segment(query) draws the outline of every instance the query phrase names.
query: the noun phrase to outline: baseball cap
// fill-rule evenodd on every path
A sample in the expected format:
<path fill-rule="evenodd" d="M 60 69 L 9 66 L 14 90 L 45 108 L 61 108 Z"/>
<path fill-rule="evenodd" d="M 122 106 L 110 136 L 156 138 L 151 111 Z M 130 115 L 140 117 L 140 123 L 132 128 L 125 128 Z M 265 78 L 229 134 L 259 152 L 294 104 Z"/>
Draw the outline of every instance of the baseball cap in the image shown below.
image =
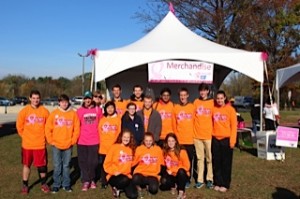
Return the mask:
<path fill-rule="evenodd" d="M 84 94 L 84 99 L 87 98 L 93 99 L 92 98 L 92 92 L 90 91 L 86 91 Z"/>

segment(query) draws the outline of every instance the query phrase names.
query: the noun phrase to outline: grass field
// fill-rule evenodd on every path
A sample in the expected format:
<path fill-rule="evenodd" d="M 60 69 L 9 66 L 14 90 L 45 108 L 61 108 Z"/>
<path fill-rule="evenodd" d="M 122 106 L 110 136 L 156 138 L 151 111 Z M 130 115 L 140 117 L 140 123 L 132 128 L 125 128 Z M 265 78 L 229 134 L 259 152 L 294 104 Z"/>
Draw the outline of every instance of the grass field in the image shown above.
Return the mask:
<path fill-rule="evenodd" d="M 241 152 L 236 148 L 234 152 L 233 168 L 231 188 L 228 192 L 224 194 L 203 188 L 199 189 L 191 188 L 187 189 L 187 198 L 190 199 L 240 199 L 296 199 L 300 199 L 300 150 L 298 145 L 297 149 L 286 148 L 286 159 L 284 162 L 278 161 L 269 161 L 257 158 L 255 148 L 246 149 Z M 13 129 L 4 129 L 0 127 L 0 199 L 13 198 L 70 198 L 90 199 L 97 198 L 113 198 L 110 189 L 104 190 L 97 189 L 86 192 L 81 192 L 80 174 L 76 162 L 76 148 L 73 149 L 73 165 L 71 171 L 71 175 L 74 183 L 72 187 L 74 191 L 71 193 L 67 193 L 62 190 L 56 194 L 45 194 L 40 191 L 40 185 L 38 182 L 37 170 L 33 167 L 29 182 L 31 189 L 28 196 L 22 196 L 20 192 L 22 181 L 21 173 L 22 169 L 20 151 L 20 139 Z M 299 118 L 299 111 L 295 111 L 291 112 L 287 111 L 281 111 L 282 123 L 291 123 L 296 125 Z M 48 157 L 49 161 L 48 167 L 49 171 L 49 177 L 48 181 L 51 186 L 52 164 L 52 156 L 51 149 L 48 147 L 49 155 Z M 151 198 L 163 199 L 176 198 L 168 192 L 159 192 L 156 196 Z M 251 122 L 250 114 L 247 112 L 242 112 L 242 115 L 247 123 Z M 120 198 L 125 198 L 124 193 Z M 146 199 L 151 197 L 144 197 Z"/>

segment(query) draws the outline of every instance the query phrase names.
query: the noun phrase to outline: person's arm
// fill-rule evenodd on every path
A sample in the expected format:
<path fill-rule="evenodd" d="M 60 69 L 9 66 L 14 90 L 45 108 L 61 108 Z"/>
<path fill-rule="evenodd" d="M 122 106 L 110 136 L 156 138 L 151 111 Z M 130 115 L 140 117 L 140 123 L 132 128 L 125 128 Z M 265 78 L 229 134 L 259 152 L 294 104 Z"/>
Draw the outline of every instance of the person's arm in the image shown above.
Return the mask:
<path fill-rule="evenodd" d="M 162 120 L 160 115 L 156 110 L 156 121 L 155 125 L 156 123 L 155 130 L 155 136 L 157 136 L 155 139 L 155 141 L 159 141 L 160 135 L 161 135 L 162 125 Z"/>
<path fill-rule="evenodd" d="M 53 134 L 54 124 L 53 126 L 54 121 L 52 120 L 54 120 L 53 116 L 55 115 L 51 114 L 48 118 L 46 122 L 45 129 L 45 136 L 47 141 L 51 146 L 53 143 Z"/>
<path fill-rule="evenodd" d="M 16 125 L 17 131 L 20 137 L 24 136 L 23 135 L 25 120 L 25 114 L 23 110 L 19 112 L 16 122 Z"/>
<path fill-rule="evenodd" d="M 77 114 L 74 114 L 74 127 L 73 127 L 74 129 L 72 137 L 72 145 L 76 144 L 79 137 L 80 131 L 80 122 L 78 117 Z"/>
<path fill-rule="evenodd" d="M 113 146 L 112 146 L 106 156 L 105 159 L 103 166 L 104 169 L 106 173 L 110 175 L 114 175 L 117 174 L 118 170 L 118 169 L 115 163 L 114 162 L 114 155 L 116 155 L 115 152 L 116 148 Z"/>
<path fill-rule="evenodd" d="M 181 149 L 180 155 L 180 159 L 182 160 L 183 165 L 182 165 L 184 170 L 187 172 L 189 172 L 190 168 L 190 163 L 187 152 L 185 149 Z"/>

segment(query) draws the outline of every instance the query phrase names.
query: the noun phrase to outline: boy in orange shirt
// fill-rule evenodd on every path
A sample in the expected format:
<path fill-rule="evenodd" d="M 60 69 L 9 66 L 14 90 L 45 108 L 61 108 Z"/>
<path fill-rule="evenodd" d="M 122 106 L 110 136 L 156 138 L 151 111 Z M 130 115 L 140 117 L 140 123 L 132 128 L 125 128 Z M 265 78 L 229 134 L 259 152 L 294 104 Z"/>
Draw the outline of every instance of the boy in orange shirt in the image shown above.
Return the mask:
<path fill-rule="evenodd" d="M 137 108 L 136 110 L 138 111 L 142 109 L 143 107 L 143 103 L 144 97 L 143 90 L 142 86 L 138 85 L 135 85 L 133 88 L 133 93 L 130 97 L 130 101 L 136 104 Z"/>
<path fill-rule="evenodd" d="M 30 167 L 32 163 L 37 167 L 41 180 L 41 190 L 47 194 L 50 190 L 46 183 L 47 179 L 47 163 L 46 150 L 45 127 L 46 121 L 49 115 L 49 112 L 44 106 L 40 105 L 41 95 L 38 90 L 32 90 L 30 93 L 30 104 L 26 106 L 19 112 L 16 123 L 16 127 L 19 134 L 22 140 L 22 156 L 23 172 L 22 170 L 23 181 L 22 194 L 28 194 L 29 190 L 28 185 L 28 181 L 30 173 Z"/>
<path fill-rule="evenodd" d="M 115 103 L 116 107 L 117 114 L 121 117 L 123 116 L 126 111 L 127 103 L 128 105 L 128 100 L 126 100 L 122 99 L 121 95 L 122 91 L 121 86 L 118 84 L 117 84 L 112 87 L 112 92 L 113 96 L 112 101 Z"/>
<path fill-rule="evenodd" d="M 195 149 L 193 140 L 194 132 L 194 119 L 195 111 L 194 106 L 193 104 L 188 102 L 189 94 L 187 88 L 181 88 L 179 91 L 179 97 L 180 103 L 175 105 L 174 109 L 173 118 L 173 126 L 174 132 L 176 135 L 180 144 L 183 145 L 187 152 L 189 158 L 190 164 L 192 165 L 193 160 L 195 155 Z M 189 188 L 190 183 L 190 179 L 186 185 L 186 188 Z M 190 171 L 191 175 L 192 173 L 192 166 L 191 166 Z"/>
<path fill-rule="evenodd" d="M 226 95 L 224 91 L 218 91 L 216 95 L 216 105 L 213 110 L 213 122 L 214 124 L 212 138 L 212 150 L 214 170 L 214 183 L 215 185 L 214 190 L 222 192 L 226 192 L 230 187 L 232 166 L 233 150 L 236 142 L 237 130 L 237 118 L 235 109 L 229 104 Z"/>
<path fill-rule="evenodd" d="M 63 93 L 58 99 L 59 103 L 59 107 L 51 113 L 46 123 L 46 137 L 48 144 L 52 145 L 53 159 L 54 170 L 53 173 L 53 184 L 52 193 L 57 193 L 62 185 L 64 190 L 68 192 L 72 192 L 71 186 L 70 171 L 69 165 L 71 160 L 72 152 L 72 146 L 76 143 L 79 136 L 80 128 L 80 122 L 76 112 L 71 108 L 69 101 L 69 97 Z"/>

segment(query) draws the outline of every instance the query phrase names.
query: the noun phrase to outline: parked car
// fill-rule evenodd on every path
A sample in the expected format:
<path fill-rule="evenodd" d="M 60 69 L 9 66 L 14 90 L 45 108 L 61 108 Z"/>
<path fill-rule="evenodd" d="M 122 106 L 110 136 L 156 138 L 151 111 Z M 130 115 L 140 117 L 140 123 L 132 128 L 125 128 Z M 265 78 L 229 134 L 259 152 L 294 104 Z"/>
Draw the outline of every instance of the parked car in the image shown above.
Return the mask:
<path fill-rule="evenodd" d="M 76 96 L 72 98 L 71 101 L 73 105 L 81 105 L 83 101 L 83 98 L 85 97 L 81 96 Z"/>
<path fill-rule="evenodd" d="M 8 101 L 8 99 L 4 97 L 0 97 L 0 106 L 10 106 L 11 104 L 9 99 Z"/>
<path fill-rule="evenodd" d="M 234 99 L 234 105 L 235 107 L 246 108 L 250 108 L 253 104 L 253 98 L 249 96 L 235 96 Z"/>
<path fill-rule="evenodd" d="M 56 97 L 50 97 L 52 98 L 48 98 L 41 100 L 41 104 L 45 105 L 56 106 L 60 103 L 58 103 L 58 98 Z"/>
<path fill-rule="evenodd" d="M 28 98 L 24 96 L 17 96 L 13 98 L 12 101 L 14 101 L 15 104 L 26 105 L 28 102 Z"/>

